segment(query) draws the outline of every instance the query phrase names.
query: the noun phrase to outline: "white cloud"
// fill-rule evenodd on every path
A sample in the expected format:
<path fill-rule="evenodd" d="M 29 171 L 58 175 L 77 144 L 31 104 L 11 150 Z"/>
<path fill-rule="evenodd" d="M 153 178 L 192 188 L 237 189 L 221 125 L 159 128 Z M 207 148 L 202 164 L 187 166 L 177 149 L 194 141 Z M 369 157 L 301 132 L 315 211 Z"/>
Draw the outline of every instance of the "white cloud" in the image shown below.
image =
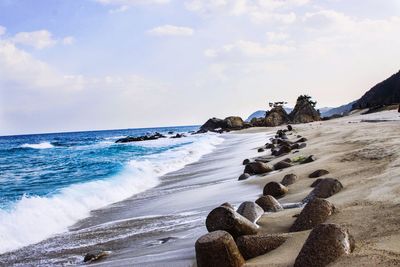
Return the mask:
<path fill-rule="evenodd" d="M 6 28 L 5 27 L 0 25 L 0 36 L 4 35 L 6 32 Z"/>
<path fill-rule="evenodd" d="M 297 49 L 293 46 L 276 44 L 270 44 L 264 45 L 258 42 L 249 41 L 245 40 L 239 40 L 231 44 L 223 45 L 220 49 L 209 49 L 205 51 L 205 55 L 209 57 L 213 57 L 222 56 L 229 54 L 235 57 L 241 56 L 250 57 L 271 57 L 286 54 Z"/>
<path fill-rule="evenodd" d="M 21 45 L 31 46 L 37 49 L 42 49 L 53 46 L 58 42 L 54 39 L 53 39 L 52 35 L 49 31 L 45 30 L 38 30 L 40 31 L 26 32 L 20 32 L 15 35 L 12 39 L 13 42 L 17 44 L 23 44 Z"/>
<path fill-rule="evenodd" d="M 277 42 L 284 41 L 289 39 L 289 35 L 285 33 L 279 32 L 267 32 L 266 34 L 269 41 L 273 42 Z"/>
<path fill-rule="evenodd" d="M 108 5 L 127 6 L 139 5 L 148 4 L 166 4 L 170 2 L 170 0 L 94 0 L 104 5 Z"/>
<path fill-rule="evenodd" d="M 62 44 L 66 45 L 70 45 L 74 44 L 76 40 L 75 39 L 75 38 L 71 36 L 66 36 L 68 37 L 64 37 L 62 40 Z"/>
<path fill-rule="evenodd" d="M 156 36 L 190 36 L 194 34 L 194 30 L 192 28 L 179 26 L 169 25 L 162 25 L 164 26 L 159 26 L 152 29 L 147 32 L 148 34 Z"/>

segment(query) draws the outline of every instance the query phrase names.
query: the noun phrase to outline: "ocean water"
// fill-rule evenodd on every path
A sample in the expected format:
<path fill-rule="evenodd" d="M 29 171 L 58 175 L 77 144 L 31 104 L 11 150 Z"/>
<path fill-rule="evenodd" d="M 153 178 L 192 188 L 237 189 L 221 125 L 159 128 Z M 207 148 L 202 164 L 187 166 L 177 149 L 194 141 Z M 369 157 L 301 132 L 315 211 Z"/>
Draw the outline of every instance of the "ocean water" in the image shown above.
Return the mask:
<path fill-rule="evenodd" d="M 186 165 L 197 161 L 204 155 L 211 152 L 224 139 L 215 134 L 188 135 L 187 137 L 178 139 L 166 138 L 150 141 L 116 144 L 117 139 L 126 136 L 137 136 L 157 132 L 167 135 L 171 130 L 175 133 L 186 133 L 197 130 L 197 126 L 184 127 L 156 128 L 50 134 L 0 137 L 0 254 L 20 248 L 43 240 L 51 236 L 67 231 L 70 226 L 89 216 L 91 211 L 102 208 L 157 186 L 160 182 L 159 178 L 167 173 L 179 170 Z"/>

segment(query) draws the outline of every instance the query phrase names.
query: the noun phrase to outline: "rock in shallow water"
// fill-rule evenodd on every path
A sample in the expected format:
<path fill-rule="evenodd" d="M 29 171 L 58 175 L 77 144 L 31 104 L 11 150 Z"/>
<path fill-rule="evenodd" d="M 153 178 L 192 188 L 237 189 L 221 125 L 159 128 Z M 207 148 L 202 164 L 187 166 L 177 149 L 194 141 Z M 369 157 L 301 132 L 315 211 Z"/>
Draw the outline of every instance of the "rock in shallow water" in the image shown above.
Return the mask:
<path fill-rule="evenodd" d="M 219 230 L 225 231 L 231 234 L 235 238 L 244 235 L 252 235 L 257 233 L 258 229 L 257 225 L 256 225 L 238 213 L 231 209 L 224 207 L 217 207 L 208 214 L 206 221 L 206 226 L 208 231 L 211 232 Z"/>
<path fill-rule="evenodd" d="M 277 248 L 283 244 L 288 238 L 283 236 L 277 235 L 254 235 L 252 236 L 242 236 L 238 238 L 236 242 L 239 249 L 241 253 L 245 260 L 248 260 L 265 254 Z"/>
<path fill-rule="evenodd" d="M 82 260 L 86 263 L 88 263 L 100 260 L 106 257 L 109 253 L 105 251 L 93 251 L 88 253 L 84 256 L 84 260 Z"/>
<path fill-rule="evenodd" d="M 323 267 L 334 261 L 343 255 L 349 254 L 354 250 L 355 244 L 354 238 L 349 234 L 348 230 L 341 226 L 336 224 L 320 224 L 313 229 L 307 239 L 295 261 L 294 267 Z"/>
<path fill-rule="evenodd" d="M 264 196 L 269 195 L 274 196 L 272 197 L 278 198 L 282 197 L 288 192 L 288 188 L 281 184 L 277 182 L 270 182 L 266 184 L 264 188 L 263 193 Z"/>
<path fill-rule="evenodd" d="M 265 212 L 275 212 L 282 211 L 283 209 L 283 208 L 279 202 L 272 196 L 271 195 L 267 195 L 259 198 L 255 201 Z"/>
<path fill-rule="evenodd" d="M 290 229 L 290 232 L 295 232 L 307 230 L 311 229 L 316 226 L 326 221 L 330 215 L 334 213 L 335 209 L 334 205 L 328 201 L 324 199 L 319 198 L 315 198 L 308 203 L 303 209 L 298 217 Z"/>
<path fill-rule="evenodd" d="M 279 170 L 291 167 L 293 166 L 292 164 L 287 162 L 288 161 L 282 160 L 284 161 L 281 161 L 273 165 L 273 167 L 275 170 Z"/>
<path fill-rule="evenodd" d="M 248 179 L 251 175 L 247 173 L 244 173 L 240 175 L 238 179 L 239 181 Z"/>
<path fill-rule="evenodd" d="M 240 252 L 232 236 L 228 232 L 224 231 L 217 231 L 206 234 L 198 239 L 195 245 L 197 267 L 219 267 L 223 266 L 230 267 L 240 267 L 244 265 L 245 261 Z"/>
<path fill-rule="evenodd" d="M 246 218 L 253 223 L 256 223 L 259 218 L 264 214 L 264 210 L 257 204 L 253 202 L 249 201 L 245 201 L 247 202 L 244 202 L 238 207 L 237 211 L 238 213 Z"/>

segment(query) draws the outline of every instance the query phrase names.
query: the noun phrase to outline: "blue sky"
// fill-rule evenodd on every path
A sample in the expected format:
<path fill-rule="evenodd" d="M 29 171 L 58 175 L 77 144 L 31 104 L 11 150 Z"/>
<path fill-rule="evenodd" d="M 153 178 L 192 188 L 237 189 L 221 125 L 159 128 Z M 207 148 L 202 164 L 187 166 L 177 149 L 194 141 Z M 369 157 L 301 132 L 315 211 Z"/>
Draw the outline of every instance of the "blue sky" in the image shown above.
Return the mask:
<path fill-rule="evenodd" d="M 266 108 L 268 102 L 285 100 L 293 105 L 297 95 L 307 92 L 317 100 L 320 107 L 341 105 L 358 98 L 373 85 L 399 70 L 400 47 L 400 1 L 394 0 L 212 0 L 78 0 L 0 0 L 0 135 L 30 133 L 175 125 L 201 124 L 209 117 L 235 115 L 246 117 L 255 110 Z"/>

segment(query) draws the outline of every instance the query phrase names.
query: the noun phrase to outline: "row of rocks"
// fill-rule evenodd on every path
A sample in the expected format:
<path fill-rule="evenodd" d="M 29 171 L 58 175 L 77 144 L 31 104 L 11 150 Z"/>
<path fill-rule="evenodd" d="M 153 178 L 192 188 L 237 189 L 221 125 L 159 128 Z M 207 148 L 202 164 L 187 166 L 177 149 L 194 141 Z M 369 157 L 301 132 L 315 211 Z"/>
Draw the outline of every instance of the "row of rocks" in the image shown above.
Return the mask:
<path fill-rule="evenodd" d="M 115 141 L 115 143 L 121 143 L 138 142 L 143 141 L 156 140 L 162 138 L 167 138 L 166 136 L 161 134 L 161 133 L 156 132 L 156 133 L 149 135 L 140 136 L 136 137 L 129 136 L 127 137 L 121 138 Z M 169 137 L 172 138 L 179 138 L 186 137 L 186 135 L 178 133 L 176 135 Z"/>
<path fill-rule="evenodd" d="M 263 195 L 254 202 L 248 201 L 242 203 L 236 211 L 230 203 L 225 203 L 210 212 L 206 220 L 206 226 L 209 233 L 198 239 L 195 246 L 197 263 L 198 267 L 219 266 L 237 267 L 245 265 L 245 261 L 267 253 L 279 247 L 289 238 L 291 234 L 266 235 L 258 234 L 257 220 L 266 212 L 278 212 L 284 209 L 277 199 L 286 195 L 289 191 L 289 187 L 299 179 L 296 174 L 291 173 L 284 176 L 281 182 L 269 182 L 264 186 Z M 344 186 L 335 178 L 318 178 L 330 173 L 326 170 L 321 169 L 310 173 L 309 178 L 317 178 L 311 186 L 315 189 L 302 201 L 305 205 L 288 232 L 312 230 L 296 259 L 294 266 L 298 267 L 313 266 L 325 266 L 332 262 L 342 255 L 351 253 L 354 248 L 354 239 L 344 227 L 336 224 L 326 224 L 327 219 L 337 210 L 332 203 L 325 199 L 339 192 Z M 267 163 L 274 158 L 265 157 L 253 162 L 249 160 L 244 160 L 245 172 L 239 180 L 247 179 L 251 174 L 261 174 L 285 168 L 293 163 L 290 159 L 283 160 L 270 167 Z M 283 144 L 284 140 L 288 141 L 285 131 L 292 130 L 291 126 L 288 130 L 278 132 L 276 137 L 272 144 Z M 315 158 L 311 156 L 296 161 L 300 163 L 314 162 Z M 294 143 L 302 143 L 305 139 Z"/>

